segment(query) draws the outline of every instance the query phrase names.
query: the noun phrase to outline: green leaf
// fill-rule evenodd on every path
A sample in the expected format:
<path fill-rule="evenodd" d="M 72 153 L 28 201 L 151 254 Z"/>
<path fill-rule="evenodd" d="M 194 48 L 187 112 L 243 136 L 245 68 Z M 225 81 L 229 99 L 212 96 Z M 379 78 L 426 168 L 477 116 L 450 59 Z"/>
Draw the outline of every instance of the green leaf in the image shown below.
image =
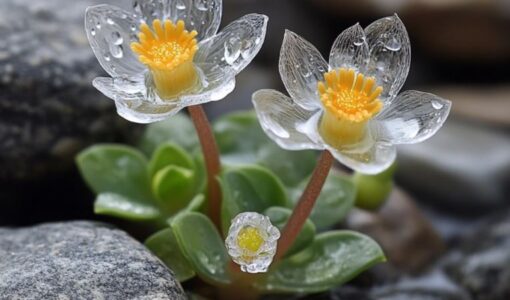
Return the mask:
<path fill-rule="evenodd" d="M 294 186 L 310 175 L 316 163 L 317 155 L 315 151 L 287 151 L 280 148 L 271 140 L 265 135 L 260 126 L 257 118 L 254 112 L 250 111 L 226 115 L 215 122 L 214 129 L 217 140 L 222 156 L 222 160 L 229 164 L 259 164 L 269 169 L 279 177 L 287 186 Z"/>
<path fill-rule="evenodd" d="M 202 194 L 198 194 L 193 198 L 185 208 L 179 211 L 174 215 L 167 219 L 167 223 L 170 227 L 171 226 L 174 220 L 179 216 L 186 213 L 191 212 L 199 212 L 202 208 L 205 202 L 205 196 Z"/>
<path fill-rule="evenodd" d="M 168 166 L 176 166 L 188 169 L 194 170 L 195 166 L 194 162 L 191 156 L 181 147 L 175 144 L 171 143 L 165 143 L 158 147 L 156 151 L 155 151 L 149 164 L 149 172 L 152 178 L 158 171 Z"/>
<path fill-rule="evenodd" d="M 194 174 L 191 170 L 173 165 L 170 165 L 157 172 L 153 180 L 153 190 L 154 194 L 164 208 L 170 213 L 174 213 L 183 208 L 187 205 L 194 195 L 195 189 L 195 181 Z"/>
<path fill-rule="evenodd" d="M 320 229 L 326 229 L 342 221 L 352 208 L 355 200 L 356 190 L 351 181 L 347 178 L 334 174 L 330 174 L 326 181 L 319 197 L 311 214 L 310 218 L 315 225 Z M 305 188 L 309 181 L 309 179 L 304 180 L 298 188 L 290 190 L 294 204 L 298 202 Z"/>
<path fill-rule="evenodd" d="M 228 273 L 229 258 L 223 241 L 213 224 L 207 217 L 202 214 L 194 212 L 189 212 L 177 216 L 172 223 L 172 228 L 178 243 L 184 255 L 188 260 L 197 274 L 204 280 L 213 284 L 229 284 L 230 280 Z"/>
<path fill-rule="evenodd" d="M 307 220 L 293 245 L 286 254 L 286 256 L 290 256 L 302 250 L 310 245 L 314 240 L 316 230 L 314 224 L 309 220 Z M 281 207 L 272 207 L 267 209 L 264 214 L 270 218 L 272 224 L 278 228 L 281 232 L 286 224 L 292 212 L 290 209 Z"/>
<path fill-rule="evenodd" d="M 166 228 L 152 235 L 145 241 L 145 245 L 159 258 L 173 271 L 177 279 L 181 282 L 185 281 L 195 276 L 195 273 L 192 267 L 183 254 L 177 242 L 174 234 L 172 228 Z"/>
<path fill-rule="evenodd" d="M 119 194 L 139 202 L 150 202 L 152 198 L 150 186 L 150 182 L 147 169 L 147 161 L 143 154 L 136 149 L 126 146 L 110 144 L 91 146 L 77 155 L 77 162 L 80 172 L 87 183 L 96 194 L 107 192 Z"/>
<path fill-rule="evenodd" d="M 163 121 L 149 125 L 143 136 L 139 145 L 140 149 L 147 155 L 150 156 L 158 147 L 160 145 L 166 142 L 171 142 L 180 146 L 190 153 L 192 153 L 199 148 L 198 138 L 193 125 L 190 119 L 186 115 L 181 113 L 171 117 Z"/>
<path fill-rule="evenodd" d="M 287 199 L 285 190 L 279 179 L 268 170 L 260 166 L 253 165 L 234 168 L 226 170 L 222 175 L 220 180 L 223 194 L 222 209 L 222 221 L 223 231 L 227 232 L 230 226 L 231 220 L 238 214 L 242 212 L 255 212 L 262 213 L 271 206 L 287 206 Z"/>
<path fill-rule="evenodd" d="M 143 204 L 137 201 L 121 195 L 113 193 L 100 193 L 97 197 L 94 204 L 94 213 L 102 215 L 107 215 L 130 220 L 137 221 L 149 221 L 157 219 L 160 215 L 157 208 L 149 204 Z"/>
<path fill-rule="evenodd" d="M 299 253 L 282 261 L 268 276 L 265 284 L 261 284 L 257 287 L 265 291 L 276 292 L 311 293 L 326 291 L 349 281 L 362 272 L 376 264 L 385 261 L 385 256 L 377 243 L 367 236 L 351 231 L 331 231 L 317 236 L 315 241 L 310 247 Z"/>

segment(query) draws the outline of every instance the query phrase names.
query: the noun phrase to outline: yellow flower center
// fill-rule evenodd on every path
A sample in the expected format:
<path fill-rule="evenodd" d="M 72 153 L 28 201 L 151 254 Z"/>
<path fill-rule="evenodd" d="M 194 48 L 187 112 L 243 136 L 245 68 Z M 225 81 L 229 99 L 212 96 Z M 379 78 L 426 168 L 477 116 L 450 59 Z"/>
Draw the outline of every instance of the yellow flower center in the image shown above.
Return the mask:
<path fill-rule="evenodd" d="M 325 111 L 320 123 L 319 130 L 323 139 L 332 146 L 338 148 L 342 146 L 356 143 L 362 140 L 365 135 L 366 123 L 380 111 L 383 105 L 379 97 L 383 89 L 381 86 L 375 86 L 375 78 L 371 77 L 365 77 L 362 73 L 357 73 L 352 69 L 341 68 L 324 74 L 324 81 L 318 83 L 318 89 Z"/>
<path fill-rule="evenodd" d="M 249 226 L 251 227 L 245 227 L 240 230 L 237 237 L 237 243 L 240 248 L 244 251 L 248 252 L 253 253 L 257 252 L 264 243 L 264 239 L 259 230 L 259 229 Z"/>
<path fill-rule="evenodd" d="M 195 86 L 198 79 L 198 75 L 193 63 L 194 56 L 198 49 L 196 37 L 197 31 L 188 32 L 185 28 L 185 23 L 181 19 L 175 24 L 169 20 L 162 21 L 158 19 L 153 20 L 152 29 L 145 23 L 141 25 L 139 35 L 138 33 L 139 42 L 133 42 L 131 45 L 132 50 L 137 54 L 140 61 L 147 66 L 151 71 L 156 89 L 160 97 L 164 99 L 171 99 L 188 90 Z"/>

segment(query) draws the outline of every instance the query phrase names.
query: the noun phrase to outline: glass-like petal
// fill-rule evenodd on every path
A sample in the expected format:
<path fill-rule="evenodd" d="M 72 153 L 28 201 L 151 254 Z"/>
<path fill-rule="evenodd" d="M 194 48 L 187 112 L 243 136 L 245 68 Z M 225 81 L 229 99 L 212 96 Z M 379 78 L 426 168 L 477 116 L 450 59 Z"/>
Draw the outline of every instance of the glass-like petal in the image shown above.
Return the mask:
<path fill-rule="evenodd" d="M 317 87 L 318 81 L 324 80 L 324 73 L 328 71 L 329 66 L 320 53 L 313 45 L 295 33 L 287 30 L 284 39 L 280 54 L 279 69 L 282 80 L 289 94 L 299 105 L 308 110 L 316 110 L 321 107 Z"/>
<path fill-rule="evenodd" d="M 396 97 L 390 106 L 386 107 L 382 113 L 373 120 L 371 125 L 374 133 L 378 139 L 390 142 L 394 144 L 411 144 L 423 141 L 431 137 L 441 128 L 448 116 L 451 106 L 451 102 L 432 94 L 416 91 L 405 91 Z"/>
<path fill-rule="evenodd" d="M 195 30 L 198 32 L 197 39 L 200 40 L 213 36 L 217 32 L 221 22 L 222 6 L 222 0 L 133 0 L 133 6 L 136 12 L 141 15 L 146 23 L 151 24 L 154 19 L 158 19 L 162 20 L 167 19 L 174 21 L 181 20 L 185 22 L 187 30 Z"/>
<path fill-rule="evenodd" d="M 365 30 L 366 37 L 370 52 L 370 59 L 367 72 L 368 75 L 376 77 L 378 84 L 384 88 L 380 99 L 388 98 L 385 102 L 389 103 L 398 93 L 404 84 L 410 68 L 411 54 L 410 43 L 408 35 L 404 25 L 398 16 L 392 16 L 380 19 L 368 26 Z"/>
<path fill-rule="evenodd" d="M 314 113 L 304 109 L 295 103 L 292 99 L 277 91 L 273 90 L 260 90 L 253 94 L 253 103 L 261 125 L 266 134 L 282 148 L 290 150 L 315 149 L 321 149 L 321 147 L 311 141 L 307 135 L 299 131 L 298 128 L 303 127 Z"/>
<path fill-rule="evenodd" d="M 359 23 L 345 30 L 338 36 L 333 45 L 330 54 L 329 63 L 331 68 L 352 68 L 359 72 L 364 73 L 366 72 L 366 68 L 369 60 L 369 50 L 364 31 Z"/>
<path fill-rule="evenodd" d="M 265 37 L 268 19 L 267 16 L 258 14 L 249 14 L 233 22 L 226 27 L 218 34 L 199 43 L 199 49 L 194 60 L 204 73 L 210 83 L 216 84 L 215 81 L 222 80 L 226 76 L 234 76 L 243 70 L 253 59 L 259 51 L 263 44 Z"/>
<path fill-rule="evenodd" d="M 86 33 L 93 51 L 101 65 L 110 76 L 115 77 L 121 77 L 125 78 L 137 75 L 143 72 L 145 68 L 138 60 L 137 56 L 130 50 L 130 43 L 137 40 L 137 34 L 139 23 L 138 19 L 134 17 L 132 13 L 127 12 L 117 7 L 108 5 L 100 5 L 91 7 L 86 10 L 85 23 Z"/>

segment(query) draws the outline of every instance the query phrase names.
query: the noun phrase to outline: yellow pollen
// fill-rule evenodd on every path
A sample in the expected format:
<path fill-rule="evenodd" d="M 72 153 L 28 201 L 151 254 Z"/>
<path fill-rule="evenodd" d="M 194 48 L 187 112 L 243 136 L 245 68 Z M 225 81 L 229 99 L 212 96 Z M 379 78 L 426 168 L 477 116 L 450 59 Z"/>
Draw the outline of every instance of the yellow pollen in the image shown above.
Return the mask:
<path fill-rule="evenodd" d="M 341 68 L 324 74 L 324 81 L 318 83 L 318 89 L 321 101 L 325 109 L 320 126 L 321 135 L 326 142 L 331 145 L 338 148 L 345 145 L 353 144 L 362 140 L 365 134 L 366 123 L 380 111 L 383 105 L 381 101 L 378 97 L 382 92 L 383 88 L 379 86 L 375 86 L 375 78 L 371 77 L 365 77 L 362 73 L 357 73 L 352 69 Z"/>
<path fill-rule="evenodd" d="M 156 88 L 161 98 L 170 99 L 175 97 L 196 85 L 198 77 L 193 61 L 194 56 L 198 49 L 197 41 L 195 38 L 198 32 L 194 31 L 188 32 L 185 28 L 185 23 L 181 19 L 175 24 L 169 20 L 162 21 L 158 19 L 153 20 L 152 29 L 145 23 L 140 26 L 140 32 L 138 35 L 139 42 L 135 42 L 131 43 L 131 49 L 137 54 L 140 61 L 148 67 L 151 71 Z"/>
<path fill-rule="evenodd" d="M 263 245 L 264 241 L 263 237 L 258 229 L 254 227 L 245 227 L 240 230 L 237 237 L 237 244 L 243 251 L 247 251 L 253 253 L 257 252 L 260 248 Z"/>

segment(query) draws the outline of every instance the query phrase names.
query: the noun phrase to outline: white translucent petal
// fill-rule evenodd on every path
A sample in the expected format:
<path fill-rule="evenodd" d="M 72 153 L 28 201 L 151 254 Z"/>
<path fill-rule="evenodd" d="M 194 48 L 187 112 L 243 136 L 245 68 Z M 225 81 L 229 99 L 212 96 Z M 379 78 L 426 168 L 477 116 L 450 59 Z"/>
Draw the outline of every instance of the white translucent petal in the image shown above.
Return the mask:
<path fill-rule="evenodd" d="M 338 36 L 333 45 L 330 54 L 329 63 L 331 68 L 337 69 L 338 68 L 352 68 L 361 73 L 365 73 L 369 58 L 369 50 L 364 31 L 362 27 L 358 24 L 357 24 L 345 30 Z"/>
<path fill-rule="evenodd" d="M 281 147 L 290 150 L 315 149 L 320 149 L 321 147 L 311 141 L 307 135 L 297 130 L 309 120 L 313 113 L 304 109 L 292 101 L 292 99 L 277 91 L 273 90 L 260 90 L 253 94 L 252 100 L 261 126 L 267 135 Z"/>
<path fill-rule="evenodd" d="M 289 94 L 299 105 L 308 110 L 316 110 L 321 107 L 317 87 L 318 81 L 324 80 L 323 74 L 328 71 L 329 66 L 320 53 L 313 45 L 298 35 L 293 32 L 286 30 L 284 39 L 280 54 L 279 69 L 282 80 Z"/>
<path fill-rule="evenodd" d="M 378 139 L 390 142 L 394 144 L 409 144 L 421 142 L 431 137 L 441 128 L 448 116 L 451 106 L 451 102 L 432 94 L 416 91 L 405 91 L 396 97 L 394 101 L 380 114 L 371 122 L 372 130 Z"/>
<path fill-rule="evenodd" d="M 375 76 L 379 85 L 384 88 L 381 98 L 389 102 L 396 96 L 404 84 L 410 68 L 411 54 L 410 43 L 408 35 L 404 25 L 398 16 L 392 16 L 380 19 L 368 26 L 365 30 L 366 37 L 370 52 L 370 59 L 366 75 Z"/>
<path fill-rule="evenodd" d="M 329 150 L 338 161 L 348 167 L 356 171 L 367 174 L 374 174 L 382 172 L 392 164 L 396 157 L 396 151 L 395 146 L 390 143 L 382 141 L 376 141 L 373 135 L 369 132 L 363 141 L 354 145 L 345 146 L 341 149 L 337 149 L 327 144 L 320 135 L 318 128 L 320 120 L 322 116 L 322 112 L 319 112 L 310 118 L 303 130 L 308 136 L 313 141 L 318 145 L 322 145 L 322 149 Z"/>
<path fill-rule="evenodd" d="M 226 27 L 218 34 L 199 43 L 199 49 L 195 57 L 194 62 L 199 66 L 210 83 L 217 84 L 216 81 L 224 81 L 224 77 L 233 77 L 244 69 L 253 59 L 262 47 L 265 37 L 268 19 L 267 16 L 258 14 L 249 14 L 233 22 Z"/>
<path fill-rule="evenodd" d="M 162 20 L 167 19 L 174 21 L 182 20 L 185 22 L 187 30 L 195 30 L 198 32 L 197 39 L 200 40 L 213 36 L 217 32 L 221 22 L 222 4 L 222 0 L 133 0 L 133 6 L 135 11 L 141 15 L 146 23 L 151 24 L 154 19 L 158 19 Z"/>
<path fill-rule="evenodd" d="M 143 72 L 146 68 L 139 62 L 137 56 L 130 50 L 130 43 L 137 40 L 137 35 L 139 23 L 138 19 L 131 13 L 125 11 L 117 7 L 108 5 L 99 5 L 90 7 L 86 10 L 85 23 L 86 33 L 93 51 L 101 65 L 110 76 L 115 77 L 123 77 L 125 78 L 137 75 Z"/>

